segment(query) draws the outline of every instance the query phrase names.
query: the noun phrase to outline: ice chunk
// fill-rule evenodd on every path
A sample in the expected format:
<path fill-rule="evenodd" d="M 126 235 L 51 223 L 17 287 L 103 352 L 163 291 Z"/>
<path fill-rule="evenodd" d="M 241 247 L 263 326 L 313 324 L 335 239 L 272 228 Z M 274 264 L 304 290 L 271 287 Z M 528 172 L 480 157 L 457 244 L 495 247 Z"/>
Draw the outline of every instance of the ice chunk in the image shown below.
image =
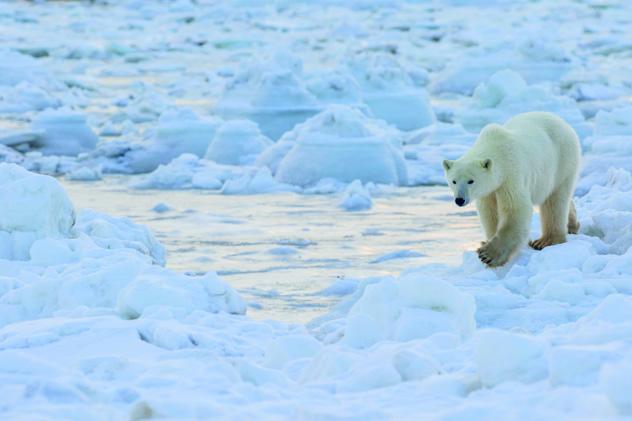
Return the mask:
<path fill-rule="evenodd" d="M 3 258 L 27 259 L 29 247 L 36 239 L 46 237 L 68 237 L 72 235 L 72 230 L 75 219 L 75 214 L 73 206 L 65 192 L 56 180 L 51 177 L 32 173 L 14 164 L 4 164 L 0 165 L 0 196 L 4 198 L 3 204 L 0 208 L 0 240 Z"/>
<path fill-rule="evenodd" d="M 118 218 L 103 214 L 90 210 L 82 210 L 78 215 L 76 226 L 77 231 L 87 234 L 100 246 L 108 249 L 127 248 L 136 250 L 142 254 L 149 256 L 156 264 L 165 265 L 165 251 L 163 246 L 158 242 L 150 231 L 144 226 L 135 224 L 130 220 L 126 218 Z"/>
<path fill-rule="evenodd" d="M 349 211 L 361 211 L 370 209 L 372 206 L 371 194 L 367 188 L 363 186 L 360 180 L 355 180 L 347 187 L 343 195 L 343 197 L 339 205 L 342 209 Z"/>
<path fill-rule="evenodd" d="M 348 183 L 358 179 L 365 182 L 401 185 L 406 184 L 407 180 L 406 168 L 402 154 L 392 142 L 392 131 L 371 120 L 358 111 L 345 106 L 331 106 L 296 129 L 297 139 L 296 144 L 282 160 L 275 176 L 281 182 L 305 187 L 316 184 L 322 178 L 334 178 Z"/>
<path fill-rule="evenodd" d="M 15 86 L 5 89 L 0 88 L 0 113 L 12 113 L 19 114 L 34 111 L 41 111 L 47 108 L 56 108 L 62 105 L 61 101 L 40 87 L 28 82 L 21 82 Z"/>
<path fill-rule="evenodd" d="M 126 318 L 139 318 L 145 310 L 156 306 L 177 308 L 187 312 L 198 310 L 214 312 L 223 311 L 238 314 L 244 314 L 246 310 L 246 305 L 237 294 L 213 273 L 209 273 L 201 277 L 189 277 L 166 271 L 155 271 L 142 274 L 122 290 L 118 297 L 117 306 L 119 313 Z"/>
<path fill-rule="evenodd" d="M 69 180 L 78 181 L 96 181 L 102 179 L 102 173 L 99 167 L 94 168 L 85 166 L 81 166 L 74 169 L 65 175 Z"/>
<path fill-rule="evenodd" d="M 596 348 L 573 346 L 561 346 L 551 349 L 549 361 L 550 380 L 553 385 L 585 386 L 597 383 L 602 364 L 609 359 L 608 352 Z"/>
<path fill-rule="evenodd" d="M 266 365 L 272 368 L 282 368 L 291 361 L 302 358 L 312 358 L 323 348 L 322 344 L 311 336 L 307 335 L 287 335 L 279 337 L 269 343 L 265 351 Z"/>
<path fill-rule="evenodd" d="M 0 51 L 0 85 L 14 86 L 24 81 L 40 84 L 44 84 L 48 82 L 52 79 L 50 74 L 45 67 L 41 66 L 38 61 L 27 55 L 12 51 Z"/>
<path fill-rule="evenodd" d="M 610 401 L 621 415 L 626 416 L 632 415 L 632 395 L 629 390 L 632 390 L 632 365 L 629 361 L 624 363 L 610 365 L 603 371 L 602 380 L 608 397 Z"/>
<path fill-rule="evenodd" d="M 493 74 L 488 81 L 480 83 L 475 90 L 472 98 L 465 108 L 455 110 L 454 120 L 470 131 L 478 132 L 486 125 L 493 122 L 503 123 L 517 114 L 534 110 L 554 112 L 568 122 L 582 138 L 589 134 L 589 127 L 574 100 L 568 97 L 556 95 L 546 88 L 541 86 L 528 85 L 519 74 L 511 70 L 505 69 Z"/>
<path fill-rule="evenodd" d="M 475 358 L 481 382 L 485 387 L 492 387 L 507 381 L 516 381 L 528 383 L 544 379 L 548 374 L 547 361 L 545 357 L 546 344 L 538 338 L 508 332 L 496 329 L 482 329 L 477 332 L 475 339 Z"/>
<path fill-rule="evenodd" d="M 221 123 L 220 119 L 211 117 L 202 119 L 198 117 L 195 113 L 187 109 L 170 109 L 161 114 L 152 141 L 158 149 L 169 155 L 160 160 L 163 162 L 168 162 L 172 159 L 185 153 L 193 154 L 199 157 L 203 157 L 207 150 L 209 145 Z"/>
<path fill-rule="evenodd" d="M 632 106 L 628 106 L 626 107 L 620 107 L 609 111 L 601 110 L 597 113 L 594 119 L 594 129 L 593 134 L 597 137 L 624 135 L 628 136 L 632 134 Z"/>
<path fill-rule="evenodd" d="M 36 145 L 42 153 L 52 155 L 69 155 L 73 156 L 83 152 L 87 152 L 93 150 L 96 146 L 98 139 L 95 133 L 88 127 L 85 116 L 80 113 L 63 109 L 56 110 L 47 110 L 38 114 L 32 121 L 32 128 L 43 133 L 37 140 Z"/>
<path fill-rule="evenodd" d="M 433 124 L 435 117 L 428 96 L 423 88 L 417 87 L 409 74 L 392 56 L 381 54 L 359 54 L 347 62 L 349 68 L 363 90 L 363 99 L 376 117 L 384 120 L 402 130 L 412 130 Z"/>
<path fill-rule="evenodd" d="M 305 87 L 302 78 L 302 64 L 298 58 L 286 55 L 277 55 L 266 63 L 256 62 L 251 64 L 233 78 L 226 86 L 223 94 L 215 109 L 218 114 L 226 119 L 245 118 L 256 122 L 264 135 L 274 140 L 279 139 L 283 133 L 291 129 L 297 124 L 316 114 L 322 107 L 319 102 Z M 292 63 L 289 67 L 284 65 L 288 62 Z"/>
<path fill-rule="evenodd" d="M 215 161 L 220 164 L 237 165 L 252 164 L 257 156 L 267 147 L 271 145 L 271 141 L 261 134 L 257 125 L 251 121 L 245 120 L 231 120 L 221 125 L 218 129 L 203 158 Z"/>
<path fill-rule="evenodd" d="M 556 51 L 554 46 L 559 43 L 532 42 L 532 39 L 512 50 L 495 48 L 486 48 L 459 58 L 448 65 L 440 75 L 433 85 L 432 89 L 434 93 L 444 93 L 449 92 L 469 95 L 474 91 L 477 85 L 508 66 L 530 84 L 548 81 L 556 81 L 572 69 L 568 55 L 563 51 Z"/>
<path fill-rule="evenodd" d="M 408 274 L 395 281 L 387 279 L 367 286 L 362 295 L 349 310 L 344 341 L 348 345 L 361 348 L 369 346 L 381 339 L 393 339 L 403 341 L 427 337 L 439 332 L 447 332 L 464 338 L 471 335 L 475 328 L 474 314 L 475 308 L 473 297 L 460 291 L 449 283 L 436 279 L 425 279 L 413 274 Z"/>

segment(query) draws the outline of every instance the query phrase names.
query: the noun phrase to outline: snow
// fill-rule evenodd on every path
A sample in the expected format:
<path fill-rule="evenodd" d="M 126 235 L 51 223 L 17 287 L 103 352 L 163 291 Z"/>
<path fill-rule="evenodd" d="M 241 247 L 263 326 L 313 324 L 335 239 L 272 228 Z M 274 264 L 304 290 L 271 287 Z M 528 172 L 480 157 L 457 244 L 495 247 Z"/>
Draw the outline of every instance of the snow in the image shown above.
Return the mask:
<path fill-rule="evenodd" d="M 209 419 L 224 418 L 305 419 L 618 419 L 632 416 L 632 96 L 629 30 L 631 10 L 626 2 L 560 0 L 556 2 L 446 0 L 438 2 L 363 0 L 344 3 L 237 0 L 226 2 L 106 0 L 95 2 L 4 2 L 0 19 L 3 46 L 0 55 L 0 401 L 2 419 Z M 574 199 L 582 228 L 565 243 L 537 251 L 524 247 L 507 266 L 492 271 L 482 265 L 473 251 L 482 237 L 474 210 L 450 206 L 440 161 L 463 155 L 485 123 L 502 123 L 520 111 L 549 110 L 565 118 L 580 135 L 584 160 Z M 533 215 L 531 238 L 539 236 L 539 215 Z"/>

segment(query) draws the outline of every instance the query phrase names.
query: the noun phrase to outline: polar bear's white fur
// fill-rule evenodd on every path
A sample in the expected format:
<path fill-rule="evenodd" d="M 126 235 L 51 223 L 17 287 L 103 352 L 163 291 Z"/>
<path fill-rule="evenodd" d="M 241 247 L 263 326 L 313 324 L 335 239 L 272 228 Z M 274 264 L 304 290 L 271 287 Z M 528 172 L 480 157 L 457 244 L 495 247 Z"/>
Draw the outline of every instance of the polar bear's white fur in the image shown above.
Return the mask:
<path fill-rule="evenodd" d="M 547 246 L 565 242 L 567 233 L 577 233 L 579 227 L 572 198 L 580 162 L 580 147 L 577 135 L 569 125 L 554 114 L 542 112 L 532 112 L 517 115 L 503 125 L 491 124 L 484 128 L 473 146 L 464 156 L 455 161 L 445 160 L 443 164 L 447 181 L 454 194 L 457 205 L 464 206 L 474 199 L 487 239 L 478 250 L 479 260 L 491 267 L 503 265 L 528 239 L 531 218 L 534 204 L 540 206 L 542 232 L 541 238 L 529 243 L 534 249 L 541 249 Z"/>

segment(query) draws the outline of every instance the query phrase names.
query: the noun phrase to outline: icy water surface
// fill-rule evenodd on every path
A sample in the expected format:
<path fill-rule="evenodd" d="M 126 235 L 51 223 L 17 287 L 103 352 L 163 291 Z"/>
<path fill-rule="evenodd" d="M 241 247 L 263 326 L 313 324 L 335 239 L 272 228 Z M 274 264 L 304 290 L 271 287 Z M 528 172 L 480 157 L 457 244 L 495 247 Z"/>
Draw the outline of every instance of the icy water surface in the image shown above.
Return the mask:
<path fill-rule="evenodd" d="M 114 177 L 96 184 L 62 181 L 77 208 L 89 208 L 118 216 L 128 216 L 135 222 L 147 225 L 167 249 L 167 266 L 182 272 L 199 272 L 216 271 L 251 303 L 249 313 L 252 317 L 298 322 L 306 322 L 325 312 L 340 297 L 318 294 L 338 278 L 352 278 L 397 274 L 406 267 L 431 263 L 460 264 L 462 252 L 475 247 L 481 236 L 473 207 L 461 212 L 452 204 L 449 192 L 442 187 L 404 188 L 374 199 L 374 208 L 365 212 L 346 212 L 336 207 L 340 197 L 333 195 L 300 195 L 289 193 L 243 196 L 230 196 L 198 191 L 138 191 L 126 189 L 130 178 Z M 160 214 L 152 209 L 161 202 L 172 209 Z"/>

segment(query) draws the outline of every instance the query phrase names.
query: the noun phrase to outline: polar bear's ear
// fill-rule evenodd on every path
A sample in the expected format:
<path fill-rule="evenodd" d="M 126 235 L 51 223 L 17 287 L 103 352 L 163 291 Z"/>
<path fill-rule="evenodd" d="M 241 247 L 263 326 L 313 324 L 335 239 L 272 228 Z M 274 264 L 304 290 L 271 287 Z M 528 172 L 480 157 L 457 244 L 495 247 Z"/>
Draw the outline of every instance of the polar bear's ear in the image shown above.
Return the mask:
<path fill-rule="evenodd" d="M 452 166 L 454 161 L 448 160 L 444 160 L 443 163 L 443 167 L 447 172 Z"/>
<path fill-rule="evenodd" d="M 483 168 L 488 170 L 491 169 L 492 165 L 492 160 L 490 159 L 486 159 L 482 161 L 481 162 L 482 169 Z"/>

